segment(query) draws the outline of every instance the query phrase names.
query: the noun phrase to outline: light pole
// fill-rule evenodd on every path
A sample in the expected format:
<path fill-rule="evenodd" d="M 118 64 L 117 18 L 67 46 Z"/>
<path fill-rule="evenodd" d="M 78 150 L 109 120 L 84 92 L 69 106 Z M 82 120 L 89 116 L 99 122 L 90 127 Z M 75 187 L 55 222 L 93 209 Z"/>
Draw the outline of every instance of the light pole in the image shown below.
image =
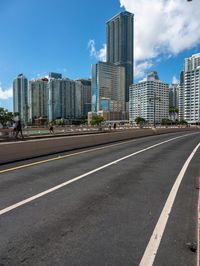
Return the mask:
<path fill-rule="evenodd" d="M 149 100 L 150 103 L 153 99 L 153 105 L 154 103 L 153 107 L 153 111 L 154 115 L 153 120 L 154 128 L 156 128 L 156 101 L 160 101 L 160 97 L 156 97 L 156 93 L 154 90 L 154 94 L 153 97 L 150 97 Z"/>

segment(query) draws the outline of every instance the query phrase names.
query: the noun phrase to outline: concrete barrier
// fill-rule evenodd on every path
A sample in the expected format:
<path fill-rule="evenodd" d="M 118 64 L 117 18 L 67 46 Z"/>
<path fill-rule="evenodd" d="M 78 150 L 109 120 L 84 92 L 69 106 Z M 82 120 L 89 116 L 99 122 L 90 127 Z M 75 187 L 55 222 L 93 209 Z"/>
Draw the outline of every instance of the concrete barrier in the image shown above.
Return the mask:
<path fill-rule="evenodd" d="M 193 131 L 196 129 L 186 128 L 161 128 L 159 129 L 136 129 L 124 131 L 112 131 L 107 133 L 87 135 L 74 136 L 70 136 L 65 138 L 54 138 L 41 140 L 31 141 L 18 142 L 5 144 L 0 144 L 0 165 L 19 161 L 29 159 L 40 157 L 46 155 L 51 155 L 64 152 L 101 145 L 120 141 L 142 137 L 162 134 L 180 132 L 189 131 Z"/>

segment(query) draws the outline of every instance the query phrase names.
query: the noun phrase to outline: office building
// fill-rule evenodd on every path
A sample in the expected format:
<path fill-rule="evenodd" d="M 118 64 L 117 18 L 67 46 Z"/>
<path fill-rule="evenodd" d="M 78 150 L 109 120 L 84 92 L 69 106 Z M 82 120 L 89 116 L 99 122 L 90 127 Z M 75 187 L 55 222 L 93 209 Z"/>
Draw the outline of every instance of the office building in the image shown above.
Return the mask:
<path fill-rule="evenodd" d="M 22 74 L 19 74 L 13 82 L 13 111 L 19 113 L 19 118 L 23 124 L 27 124 L 28 120 L 28 81 L 26 77 Z"/>
<path fill-rule="evenodd" d="M 29 107 L 29 122 L 31 123 L 35 123 L 35 120 L 41 118 L 46 119 L 47 121 L 48 113 L 48 80 L 47 78 L 43 78 L 41 79 L 33 80 L 29 81 L 28 103 Z"/>
<path fill-rule="evenodd" d="M 196 54 L 195 54 L 190 57 L 185 59 L 184 68 L 184 118 L 187 122 L 191 124 L 200 123 L 200 53 Z"/>
<path fill-rule="evenodd" d="M 153 71 L 148 74 L 146 80 L 142 81 L 137 84 L 133 84 L 130 88 L 129 113 L 129 119 L 130 123 L 135 124 L 135 120 L 137 117 L 141 117 L 145 119 L 149 124 L 161 124 L 162 120 L 168 118 L 169 114 L 169 85 L 159 80 L 159 78 L 156 71 Z"/>
<path fill-rule="evenodd" d="M 98 113 L 103 110 L 115 112 L 118 117 L 117 113 L 121 113 L 121 120 L 125 112 L 125 68 L 122 66 L 116 66 L 116 65 L 104 62 L 99 62 L 99 63 L 92 65 L 92 112 Z"/>
<path fill-rule="evenodd" d="M 124 66 L 125 70 L 125 101 L 128 102 L 129 100 L 129 87 L 133 82 L 133 53 L 134 49 L 133 44 L 133 26 L 134 14 L 125 11 L 118 14 L 112 18 L 107 22 L 107 33 L 106 37 L 107 49 L 107 62 L 115 65 Z"/>

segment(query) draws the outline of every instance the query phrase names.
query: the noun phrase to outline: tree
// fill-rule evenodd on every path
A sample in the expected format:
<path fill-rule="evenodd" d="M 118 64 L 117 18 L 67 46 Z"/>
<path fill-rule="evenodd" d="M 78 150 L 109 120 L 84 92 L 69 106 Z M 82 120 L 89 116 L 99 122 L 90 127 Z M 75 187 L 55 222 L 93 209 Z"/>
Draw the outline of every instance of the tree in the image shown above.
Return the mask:
<path fill-rule="evenodd" d="M 136 124 L 140 126 L 141 127 L 145 124 L 146 120 L 142 117 L 137 117 L 135 120 Z"/>
<path fill-rule="evenodd" d="M 0 125 L 1 123 L 4 128 L 7 124 L 8 123 L 13 121 L 15 117 L 19 115 L 18 113 L 8 112 L 8 110 L 1 107 L 0 108 Z"/>
<path fill-rule="evenodd" d="M 173 123 L 173 121 L 169 119 L 165 118 L 163 118 L 161 122 L 161 125 L 172 125 Z"/>
<path fill-rule="evenodd" d="M 183 119 L 179 121 L 179 124 L 182 125 L 187 125 L 189 123 L 185 120 Z"/>
<path fill-rule="evenodd" d="M 99 115 L 95 115 L 97 116 L 93 116 L 91 121 L 91 125 L 98 125 L 105 121 L 103 117 Z"/>
<path fill-rule="evenodd" d="M 173 106 L 172 106 L 168 108 L 170 109 L 169 110 L 170 118 L 174 121 L 176 117 L 179 112 L 179 109 Z"/>

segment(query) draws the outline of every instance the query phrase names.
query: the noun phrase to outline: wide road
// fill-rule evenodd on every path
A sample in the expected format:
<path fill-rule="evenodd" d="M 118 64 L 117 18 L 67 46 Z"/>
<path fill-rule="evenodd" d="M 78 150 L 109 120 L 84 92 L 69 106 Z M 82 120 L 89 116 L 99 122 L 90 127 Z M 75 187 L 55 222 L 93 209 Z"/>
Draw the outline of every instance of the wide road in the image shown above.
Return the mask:
<path fill-rule="evenodd" d="M 131 140 L 82 150 L 59 155 L 46 157 L 8 164 L 0 167 L 0 265 L 35 265 L 50 265 L 54 266 L 67 265 L 95 266 L 116 265 L 122 266 L 133 265 L 181 266 L 186 265 L 190 266 L 197 265 L 197 252 L 195 252 L 195 243 L 197 243 L 199 181 L 200 173 L 200 132 L 180 132 Z M 35 164 L 38 160 L 44 162 Z"/>

